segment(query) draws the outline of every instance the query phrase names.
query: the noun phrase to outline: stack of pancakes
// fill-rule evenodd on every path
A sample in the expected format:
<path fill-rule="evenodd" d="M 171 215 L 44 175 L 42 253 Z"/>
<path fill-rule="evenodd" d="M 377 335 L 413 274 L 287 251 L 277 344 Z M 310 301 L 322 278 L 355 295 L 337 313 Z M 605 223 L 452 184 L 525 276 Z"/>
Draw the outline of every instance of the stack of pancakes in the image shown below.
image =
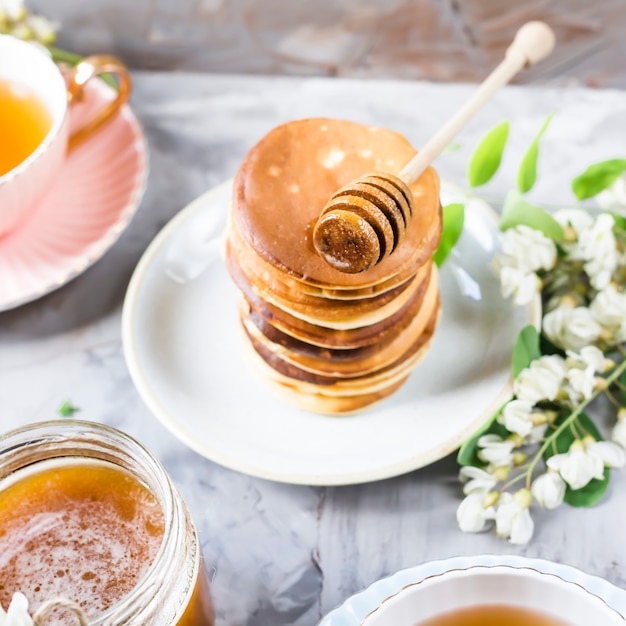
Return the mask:
<path fill-rule="evenodd" d="M 329 266 L 316 252 L 312 244 L 312 230 L 329 198 L 341 187 L 372 171 L 399 172 L 416 152 L 403 136 L 391 131 L 339 120 L 311 119 L 287 123 L 272 130 L 247 155 L 235 179 L 226 260 L 229 272 L 243 294 L 239 314 L 250 355 L 272 386 L 302 408 L 328 414 L 353 412 L 389 395 L 402 384 L 429 347 L 439 315 L 438 277 L 431 258 L 438 245 L 442 226 L 438 176 L 429 168 L 412 187 L 417 209 L 407 227 L 405 237 L 395 251 L 376 266 L 359 274 L 345 274 Z"/>

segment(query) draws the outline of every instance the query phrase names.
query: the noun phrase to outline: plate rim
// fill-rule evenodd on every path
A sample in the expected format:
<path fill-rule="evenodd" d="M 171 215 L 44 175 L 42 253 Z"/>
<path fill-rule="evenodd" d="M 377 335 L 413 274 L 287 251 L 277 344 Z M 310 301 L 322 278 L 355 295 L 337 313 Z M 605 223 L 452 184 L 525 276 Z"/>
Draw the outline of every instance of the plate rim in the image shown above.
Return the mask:
<path fill-rule="evenodd" d="M 481 554 L 477 555 L 456 556 L 430 561 L 403 569 L 379 579 L 348 597 L 339 605 L 325 614 L 316 626 L 361 626 L 363 621 L 386 599 L 398 593 L 405 587 L 419 583 L 430 577 L 437 576 L 453 570 L 464 570 L 476 567 L 493 567 L 504 566 L 519 569 L 531 569 L 543 574 L 553 575 L 568 583 L 578 584 L 587 592 L 601 599 L 623 619 L 626 611 L 626 591 L 597 575 L 589 574 L 575 566 L 559 563 L 545 559 L 514 555 Z M 618 607 L 614 604 L 615 597 L 622 597 Z"/>
<path fill-rule="evenodd" d="M 451 437 L 428 450 L 385 466 L 368 470 L 350 471 L 331 474 L 318 474 L 310 472 L 276 471 L 225 453 L 218 447 L 212 447 L 210 443 L 201 442 L 186 429 L 179 426 L 177 418 L 162 405 L 144 373 L 139 353 L 135 343 L 134 326 L 140 291 L 147 273 L 166 242 L 179 226 L 211 200 L 211 196 L 218 195 L 233 184 L 233 179 L 228 179 L 207 190 L 184 207 L 168 221 L 147 247 L 131 276 L 122 307 L 122 346 L 125 359 L 131 378 L 140 396 L 153 415 L 184 444 L 202 456 L 225 467 L 251 476 L 283 483 L 313 486 L 340 486 L 366 483 L 402 475 L 429 465 L 455 451 L 469 437 L 481 427 L 512 394 L 512 380 L 511 375 L 500 390 L 474 419 Z M 541 307 L 538 295 L 528 307 L 528 322 L 538 327 L 541 319 Z M 476 208 L 489 220 L 497 222 L 497 214 L 486 202 L 480 201 Z"/>
<path fill-rule="evenodd" d="M 137 152 L 140 161 L 136 178 L 130 198 L 121 211 L 120 216 L 99 238 L 93 241 L 102 244 L 91 254 L 78 256 L 71 268 L 61 273 L 54 279 L 30 294 L 4 301 L 0 300 L 0 312 L 8 311 L 37 300 L 59 289 L 83 273 L 101 259 L 108 250 L 117 242 L 132 220 L 137 211 L 146 192 L 150 166 L 150 159 L 147 141 L 140 122 L 129 103 L 125 103 L 121 108 L 119 114 L 124 117 L 131 127 L 134 137 L 133 143 L 138 146 Z M 113 89 L 101 81 L 93 81 L 94 89 L 98 90 L 105 94 Z"/>

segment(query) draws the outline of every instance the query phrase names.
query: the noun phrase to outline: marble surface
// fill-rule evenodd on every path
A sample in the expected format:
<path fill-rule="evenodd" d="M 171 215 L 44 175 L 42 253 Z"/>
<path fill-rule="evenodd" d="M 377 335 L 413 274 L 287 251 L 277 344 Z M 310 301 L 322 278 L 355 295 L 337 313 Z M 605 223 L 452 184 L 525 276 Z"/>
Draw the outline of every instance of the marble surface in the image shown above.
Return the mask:
<path fill-rule="evenodd" d="M 38 301 L 0 315 L 0 421 L 3 431 L 36 420 L 55 418 L 58 406 L 67 398 L 80 408 L 79 417 L 116 426 L 136 437 L 156 453 L 179 486 L 196 520 L 213 583 L 219 626 L 311 626 L 346 597 L 388 573 L 432 559 L 480 553 L 521 554 L 564 562 L 626 587 L 626 544 L 623 540 L 626 476 L 615 471 L 609 496 L 593 509 L 575 510 L 564 507 L 552 513 L 535 512 L 537 526 L 534 540 L 524 549 L 487 535 L 464 535 L 457 530 L 454 514 L 460 498 L 454 457 L 448 457 L 427 468 L 389 480 L 348 487 L 305 487 L 274 483 L 227 470 L 199 456 L 178 442 L 152 417 L 132 385 L 123 357 L 120 335 L 120 313 L 125 290 L 134 267 L 149 242 L 172 216 L 201 192 L 233 175 L 246 151 L 274 125 L 301 116 L 343 117 L 396 128 L 419 147 L 471 91 L 469 86 L 347 80 L 271 78 L 137 72 L 132 104 L 145 129 L 152 157 L 147 193 L 131 226 L 101 261 L 62 289 Z M 563 206 L 574 202 L 567 182 L 592 161 L 625 155 L 626 101 L 622 92 L 515 87 L 501 92 L 459 137 L 460 151 L 440 156 L 437 165 L 443 176 L 463 184 L 467 159 L 481 134 L 505 117 L 512 120 L 512 132 L 502 171 L 485 190 L 485 194 L 500 198 L 513 183 L 518 161 L 548 112 L 558 113 L 544 140 L 539 181 L 532 198 Z"/>

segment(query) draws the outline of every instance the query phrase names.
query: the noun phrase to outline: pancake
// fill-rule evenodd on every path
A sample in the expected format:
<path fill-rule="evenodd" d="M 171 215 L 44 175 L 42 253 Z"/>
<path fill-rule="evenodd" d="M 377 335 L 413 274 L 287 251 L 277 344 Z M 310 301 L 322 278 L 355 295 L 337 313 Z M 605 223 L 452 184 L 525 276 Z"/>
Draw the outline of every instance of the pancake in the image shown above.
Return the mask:
<path fill-rule="evenodd" d="M 380 295 L 397 287 L 413 277 L 426 264 L 417 264 L 408 266 L 401 272 L 380 283 L 363 287 L 345 288 L 335 288 L 331 286 L 315 286 L 300 280 L 272 266 L 256 254 L 241 237 L 234 223 L 231 223 L 228 236 L 228 243 L 232 248 L 235 255 L 245 263 L 248 279 L 253 283 L 260 281 L 265 283 L 280 293 L 296 293 L 335 300 L 357 300 Z"/>
<path fill-rule="evenodd" d="M 312 346 L 337 350 L 346 349 L 346 350 L 375 346 L 379 343 L 395 337 L 403 328 L 407 326 L 420 309 L 428 284 L 425 280 L 410 300 L 396 313 L 375 324 L 346 330 L 331 329 L 309 323 L 294 317 L 266 302 L 255 301 L 254 305 L 247 301 L 250 308 L 249 315 L 251 319 L 260 330 L 271 338 L 272 332 L 281 333 Z"/>
<path fill-rule="evenodd" d="M 259 375 L 262 381 L 276 394 L 300 409 L 327 415 L 345 415 L 359 411 L 390 396 L 404 384 L 412 371 L 428 352 L 432 340 L 432 336 L 426 342 L 405 365 L 405 369 L 385 384 L 379 386 L 374 390 L 369 391 L 357 390 L 353 393 L 330 394 L 327 388 L 316 385 L 306 385 L 287 377 L 282 377 L 269 367 L 248 342 L 246 342 L 245 353 L 253 368 Z"/>
<path fill-rule="evenodd" d="M 394 314 L 408 302 L 424 280 L 422 273 L 392 290 L 370 298 L 355 300 L 331 300 L 296 293 L 287 298 L 262 280 L 252 284 L 248 278 L 245 265 L 235 255 L 229 241 L 227 241 L 225 255 L 226 265 L 231 277 L 248 300 L 254 305 L 262 301 L 267 302 L 292 316 L 309 323 L 334 329 L 351 329 L 376 323 Z"/>
<path fill-rule="evenodd" d="M 313 373 L 285 360 L 282 353 L 273 353 L 253 336 L 248 334 L 243 323 L 241 326 L 248 339 L 248 343 L 265 364 L 266 374 L 276 381 L 296 387 L 306 393 L 322 393 L 334 396 L 346 396 L 375 392 L 388 386 L 409 373 L 417 362 L 423 357 L 430 344 L 439 316 L 439 300 L 425 328 L 418 338 L 393 362 L 373 372 L 364 375 L 344 378 Z"/>
<path fill-rule="evenodd" d="M 341 120 L 309 119 L 287 123 L 270 131 L 246 156 L 235 178 L 232 207 L 232 219 L 243 240 L 257 255 L 281 272 L 311 285 L 336 289 L 362 288 L 388 281 L 409 267 L 418 267 L 431 258 L 438 245 L 441 229 L 438 177 L 432 168 L 428 168 L 411 188 L 416 202 L 416 212 L 407 229 L 403 241 L 396 250 L 376 266 L 360 274 L 345 274 L 329 266 L 315 251 L 311 242 L 312 228 L 331 196 L 341 188 L 365 174 L 381 169 L 395 174 L 417 153 L 403 136 L 392 131 Z"/>
<path fill-rule="evenodd" d="M 403 330 L 394 337 L 379 341 L 376 345 L 350 350 L 343 349 L 337 350 L 315 347 L 305 342 L 297 341 L 283 334 L 269 333 L 261 331 L 243 308 L 240 317 L 247 333 L 256 345 L 262 345 L 268 352 L 277 355 L 286 362 L 309 372 L 339 378 L 345 378 L 362 376 L 383 368 L 394 362 L 406 351 L 407 347 L 414 344 L 422 334 L 438 305 L 438 284 L 435 272 L 429 286 L 423 304 L 417 313 Z"/>
<path fill-rule="evenodd" d="M 352 396 L 343 396 L 337 397 L 327 396 L 322 393 L 303 393 L 299 390 L 283 383 L 264 377 L 263 381 L 273 393 L 300 409 L 325 415 L 340 416 L 348 416 L 371 406 L 390 396 L 402 386 L 408 377 L 408 375 L 396 383 L 376 392 Z"/>
<path fill-rule="evenodd" d="M 381 171 L 396 175 L 415 154 L 407 139 L 392 131 L 339 120 L 313 119 L 290 122 L 271 131 L 246 156 L 235 179 L 225 254 L 226 267 L 242 295 L 239 315 L 245 350 L 254 367 L 277 393 L 303 409 L 329 414 L 352 413 L 388 396 L 401 386 L 428 350 L 440 315 L 439 283 L 432 257 L 440 241 L 442 222 L 438 176 L 429 167 L 412 187 L 413 197 L 378 176 Z M 330 266 L 317 254 L 312 241 L 313 229 L 328 202 L 333 202 L 328 217 L 349 206 L 350 218 L 367 222 L 379 262 L 360 274 L 343 273 Z M 352 184 L 366 174 L 368 185 Z"/>

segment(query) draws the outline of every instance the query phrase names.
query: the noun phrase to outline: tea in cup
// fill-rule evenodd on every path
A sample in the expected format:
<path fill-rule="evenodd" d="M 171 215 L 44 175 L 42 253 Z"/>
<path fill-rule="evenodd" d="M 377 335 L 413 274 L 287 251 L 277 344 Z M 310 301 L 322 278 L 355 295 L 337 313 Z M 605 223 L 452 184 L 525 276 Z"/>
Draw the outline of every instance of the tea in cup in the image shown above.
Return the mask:
<path fill-rule="evenodd" d="M 384 599 L 362 622 L 362 626 L 499 626 L 504 623 L 510 626 L 587 626 L 592 623 L 606 626 L 625 626 L 624 618 L 611 608 L 599 597 L 587 591 L 581 586 L 567 581 L 555 575 L 543 573 L 531 568 L 500 565 L 490 566 L 477 565 L 466 569 L 453 569 L 407 586 L 396 594 Z"/>
<path fill-rule="evenodd" d="M 77 145 L 109 121 L 129 97 L 131 83 L 127 70 L 121 62 L 110 56 L 88 57 L 73 68 L 66 79 L 51 58 L 42 50 L 29 43 L 8 35 L 0 35 L 0 236 L 18 226 L 33 210 L 59 175 L 68 151 Z M 113 99 L 85 126 L 70 135 L 68 110 L 72 102 L 80 99 L 83 88 L 90 79 L 104 73 L 112 73 L 118 77 L 118 89 Z"/>

